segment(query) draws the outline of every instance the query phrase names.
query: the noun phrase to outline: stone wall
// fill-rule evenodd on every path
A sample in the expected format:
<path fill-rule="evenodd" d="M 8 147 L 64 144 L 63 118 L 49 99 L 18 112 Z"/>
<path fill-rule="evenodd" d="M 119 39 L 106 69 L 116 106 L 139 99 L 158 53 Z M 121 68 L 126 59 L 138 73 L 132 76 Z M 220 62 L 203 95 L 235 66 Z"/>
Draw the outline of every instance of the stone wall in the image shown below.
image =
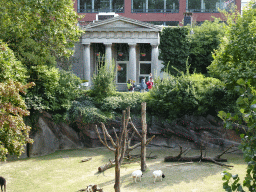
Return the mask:
<path fill-rule="evenodd" d="M 223 129 L 223 123 L 209 115 L 206 117 L 185 116 L 176 120 L 171 122 L 161 119 L 153 117 L 150 118 L 151 120 L 147 122 L 148 133 L 148 137 L 155 135 L 156 137 L 151 141 L 150 145 L 174 148 L 180 145 L 184 147 L 190 147 L 198 150 L 200 147 L 207 148 L 225 149 L 226 148 L 233 144 L 237 147 L 241 141 L 239 136 L 236 132 L 242 130 L 235 126 L 233 130 L 227 130 Z M 50 114 L 44 112 L 39 117 L 37 128 L 30 136 L 35 142 L 32 144 L 28 144 L 25 152 L 20 158 L 41 156 L 53 153 L 57 150 L 70 149 L 76 149 L 86 147 L 101 147 L 104 145 L 101 144 L 95 131 L 96 124 L 84 124 L 81 122 L 76 122 L 80 124 L 74 129 L 64 123 L 55 124 L 53 121 Z M 118 134 L 121 127 L 121 118 L 117 118 L 113 120 L 110 120 L 105 124 L 111 135 L 115 138 L 113 128 L 113 126 Z M 141 131 L 141 122 L 140 118 L 132 117 L 132 121 L 140 133 Z M 132 144 L 138 142 L 140 138 L 134 137 Z M 97 126 L 101 132 L 101 127 L 98 123 Z"/>

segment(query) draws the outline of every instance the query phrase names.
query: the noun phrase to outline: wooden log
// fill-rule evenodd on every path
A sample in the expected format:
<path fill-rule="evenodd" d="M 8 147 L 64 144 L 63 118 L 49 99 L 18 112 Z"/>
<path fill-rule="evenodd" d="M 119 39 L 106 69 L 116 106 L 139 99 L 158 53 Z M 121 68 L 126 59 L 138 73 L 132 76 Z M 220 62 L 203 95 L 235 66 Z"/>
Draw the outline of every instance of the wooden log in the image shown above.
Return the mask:
<path fill-rule="evenodd" d="M 184 162 L 186 163 L 181 163 L 177 164 L 167 165 L 167 167 L 178 166 L 179 165 L 190 164 L 194 162 Z"/>
<path fill-rule="evenodd" d="M 82 162 L 86 162 L 92 159 L 92 157 L 88 157 L 90 158 L 86 158 L 82 160 L 80 161 Z"/>
<path fill-rule="evenodd" d="M 110 160 L 109 163 L 106 164 L 99 167 L 98 168 L 98 172 L 102 172 L 114 166 L 115 164 L 115 160 L 110 161 L 112 160 Z"/>
<path fill-rule="evenodd" d="M 227 159 L 219 158 L 210 158 L 198 156 L 186 157 L 185 157 L 169 156 L 167 157 L 165 157 L 164 162 L 189 162 L 193 161 L 191 162 L 207 161 L 211 161 L 212 159 L 218 162 L 227 162 Z"/>

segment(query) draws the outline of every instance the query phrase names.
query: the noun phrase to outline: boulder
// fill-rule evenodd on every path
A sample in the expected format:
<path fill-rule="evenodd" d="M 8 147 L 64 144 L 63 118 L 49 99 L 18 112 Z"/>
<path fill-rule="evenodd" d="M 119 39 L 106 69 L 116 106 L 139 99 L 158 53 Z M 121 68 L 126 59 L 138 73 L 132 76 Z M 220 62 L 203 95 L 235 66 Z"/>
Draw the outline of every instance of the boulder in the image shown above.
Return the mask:
<path fill-rule="evenodd" d="M 50 114 L 44 112 L 39 118 L 37 126 L 37 130 L 30 136 L 34 140 L 34 144 L 29 144 L 28 147 L 29 152 L 28 153 L 30 157 L 33 157 L 45 155 L 55 152 L 56 150 L 69 149 L 75 149 L 84 147 L 84 146 L 79 138 L 78 133 L 75 132 L 72 128 L 67 125 L 63 123 L 59 123 L 59 124 L 54 123 L 50 115 Z"/>

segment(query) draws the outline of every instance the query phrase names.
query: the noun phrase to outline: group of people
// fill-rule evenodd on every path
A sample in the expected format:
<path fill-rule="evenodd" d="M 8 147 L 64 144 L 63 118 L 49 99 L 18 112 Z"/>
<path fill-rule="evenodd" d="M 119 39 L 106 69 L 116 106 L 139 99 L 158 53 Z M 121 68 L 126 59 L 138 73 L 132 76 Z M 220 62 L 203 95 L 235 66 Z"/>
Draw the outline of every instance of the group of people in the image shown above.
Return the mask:
<path fill-rule="evenodd" d="M 148 90 L 152 89 L 154 82 L 153 84 L 153 80 L 152 73 L 150 73 L 149 79 L 146 83 L 146 78 L 144 77 L 142 78 L 140 86 L 140 92 L 150 91 Z M 127 83 L 127 87 L 129 91 L 133 92 L 135 87 L 134 83 L 130 78 Z"/>

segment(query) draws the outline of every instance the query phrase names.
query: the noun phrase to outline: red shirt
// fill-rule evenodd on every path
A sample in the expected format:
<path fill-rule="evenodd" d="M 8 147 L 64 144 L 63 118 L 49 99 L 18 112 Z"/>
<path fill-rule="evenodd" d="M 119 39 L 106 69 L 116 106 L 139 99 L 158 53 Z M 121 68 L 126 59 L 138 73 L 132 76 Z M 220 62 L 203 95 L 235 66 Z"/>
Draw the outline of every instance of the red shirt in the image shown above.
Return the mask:
<path fill-rule="evenodd" d="M 149 81 L 145 84 L 147 84 L 148 89 L 151 89 L 153 85 L 153 82 Z"/>

